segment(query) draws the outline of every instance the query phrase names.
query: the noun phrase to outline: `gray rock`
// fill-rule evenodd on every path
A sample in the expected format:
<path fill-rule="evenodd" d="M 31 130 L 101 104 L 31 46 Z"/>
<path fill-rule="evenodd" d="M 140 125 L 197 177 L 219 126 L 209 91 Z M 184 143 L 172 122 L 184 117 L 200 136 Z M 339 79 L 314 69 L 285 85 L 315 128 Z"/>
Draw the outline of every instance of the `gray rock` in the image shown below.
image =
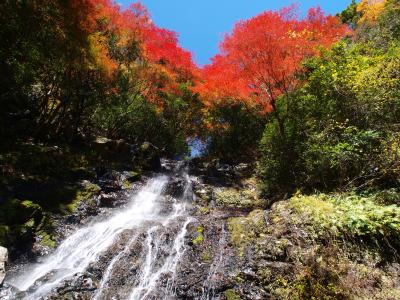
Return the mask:
<path fill-rule="evenodd" d="M 6 273 L 6 264 L 8 260 L 8 250 L 5 248 L 0 246 L 0 286 L 1 286 L 4 280 Z"/>

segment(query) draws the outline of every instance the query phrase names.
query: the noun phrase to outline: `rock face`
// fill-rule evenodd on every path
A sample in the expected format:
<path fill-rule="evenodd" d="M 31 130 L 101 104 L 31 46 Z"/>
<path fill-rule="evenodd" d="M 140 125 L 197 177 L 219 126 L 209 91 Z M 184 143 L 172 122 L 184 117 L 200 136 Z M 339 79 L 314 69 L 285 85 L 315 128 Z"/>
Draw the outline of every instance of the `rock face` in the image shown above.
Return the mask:
<path fill-rule="evenodd" d="M 396 263 L 388 264 L 386 269 L 368 269 L 371 263 L 358 263 L 348 260 L 331 245 L 318 244 L 307 228 L 308 224 L 302 227 L 304 220 L 296 220 L 296 215 L 285 200 L 275 204 L 266 211 L 266 204 L 259 198 L 254 180 L 245 176 L 249 169 L 247 165 L 232 166 L 216 164 L 197 167 L 199 177 L 191 177 L 183 171 L 184 167 L 170 161 L 163 162 L 164 174 L 168 179 L 152 206 L 151 191 L 146 190 L 141 199 L 144 205 L 128 212 L 133 220 L 147 214 L 141 225 L 127 228 L 118 232 L 110 245 L 102 250 L 84 269 L 62 280 L 45 295 L 44 299 L 193 299 L 228 300 L 249 299 L 351 299 L 353 294 L 340 291 L 339 281 L 335 282 L 336 271 L 344 273 L 340 277 L 350 281 L 361 274 L 363 278 L 356 278 L 358 282 L 363 282 L 367 288 L 358 286 L 359 290 L 376 286 L 373 291 L 374 299 L 400 299 L 400 265 Z M 115 211 L 125 212 L 130 209 L 127 201 L 121 201 L 125 192 L 120 183 L 130 174 L 107 173 L 100 183 L 102 191 L 97 198 L 97 209 L 105 214 L 95 217 L 85 224 L 104 224 L 97 228 L 96 234 L 120 230 L 103 221 Z M 29 293 L 51 281 L 54 274 L 49 272 L 34 282 Z M 19 294 L 8 281 L 0 290 L 0 298 Z M 379 287 L 390 293 L 390 297 L 379 297 Z M 77 247 L 94 235 L 82 235 Z M 0 247 L 0 262 L 7 260 L 6 252 L 2 256 Z M 94 243 L 94 251 L 104 241 Z M 85 211 L 89 204 L 84 202 L 81 210 Z M 135 193 L 131 191 L 125 198 L 132 198 Z M 73 227 L 71 234 L 81 227 Z M 360 298 L 367 299 L 364 294 L 359 294 Z M 137 178 L 131 174 L 131 182 Z M 124 223 L 117 218 L 113 222 Z M 354 260 L 362 261 L 362 255 Z M 75 216 L 79 217 L 80 206 Z M 372 270 L 368 275 L 364 270 Z M 316 293 L 323 290 L 323 294 Z"/>
<path fill-rule="evenodd" d="M 8 260 L 8 250 L 5 248 L 0 246 L 0 286 L 1 286 L 4 280 L 6 273 L 6 264 Z"/>

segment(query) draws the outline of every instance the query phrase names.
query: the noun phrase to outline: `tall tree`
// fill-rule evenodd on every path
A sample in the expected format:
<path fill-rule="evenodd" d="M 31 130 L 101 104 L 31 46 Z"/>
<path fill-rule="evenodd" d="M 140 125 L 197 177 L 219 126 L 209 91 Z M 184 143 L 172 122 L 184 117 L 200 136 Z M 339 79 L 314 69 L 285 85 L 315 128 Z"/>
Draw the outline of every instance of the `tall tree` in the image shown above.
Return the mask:
<path fill-rule="evenodd" d="M 301 61 L 319 52 L 319 47 L 327 48 L 350 32 L 349 26 L 341 24 L 338 18 L 331 16 L 325 16 L 319 7 L 310 9 L 307 16 L 303 19 L 298 19 L 296 7 L 292 6 L 283 9 L 279 12 L 267 11 L 249 20 L 240 22 L 236 24 L 232 33 L 226 36 L 221 44 L 221 53 L 213 58 L 212 63 L 204 68 L 203 81 L 196 90 L 201 94 L 207 103 L 212 103 L 226 98 L 261 104 L 265 112 L 274 110 L 278 97 L 282 94 L 286 95 L 298 85 L 297 75 L 302 69 Z"/>

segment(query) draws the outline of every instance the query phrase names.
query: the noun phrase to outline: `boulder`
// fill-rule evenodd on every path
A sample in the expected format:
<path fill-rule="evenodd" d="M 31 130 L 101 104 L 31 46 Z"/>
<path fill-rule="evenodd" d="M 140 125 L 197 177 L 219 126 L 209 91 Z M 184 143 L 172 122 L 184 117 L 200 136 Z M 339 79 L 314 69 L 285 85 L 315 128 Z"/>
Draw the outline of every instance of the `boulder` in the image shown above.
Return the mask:
<path fill-rule="evenodd" d="M 99 206 L 104 207 L 114 207 L 117 200 L 117 194 L 113 193 L 105 194 L 107 193 L 101 193 L 99 197 Z"/>
<path fill-rule="evenodd" d="M 130 162 L 132 158 L 132 145 L 131 145 L 123 140 L 113 140 L 102 137 L 97 137 L 91 144 L 91 146 L 101 158 L 102 160 L 109 161 L 113 161 L 116 159 L 125 162 Z"/>
<path fill-rule="evenodd" d="M 148 171 L 153 171 L 161 169 L 160 149 L 148 142 L 144 142 L 140 147 L 138 155 L 135 159 L 136 164 L 141 166 L 143 170 Z"/>
<path fill-rule="evenodd" d="M 166 194 L 171 196 L 177 198 L 181 197 L 184 193 L 186 187 L 186 183 L 184 179 L 182 178 L 174 178 L 170 180 L 165 189 Z"/>
<path fill-rule="evenodd" d="M 114 171 L 110 171 L 105 174 L 100 178 L 99 183 L 100 186 L 103 191 L 107 193 L 118 191 L 122 189 L 123 185 L 123 179 L 121 173 Z"/>
<path fill-rule="evenodd" d="M 8 260 L 8 250 L 5 248 L 0 246 L 0 286 L 1 286 L 4 280 L 6 273 L 6 264 Z"/>

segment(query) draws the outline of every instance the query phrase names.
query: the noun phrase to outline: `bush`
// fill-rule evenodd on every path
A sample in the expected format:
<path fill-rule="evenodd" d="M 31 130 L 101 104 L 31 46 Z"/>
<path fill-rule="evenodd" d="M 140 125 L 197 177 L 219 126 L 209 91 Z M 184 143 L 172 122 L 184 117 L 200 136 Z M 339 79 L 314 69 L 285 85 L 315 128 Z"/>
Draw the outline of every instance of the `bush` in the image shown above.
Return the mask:
<path fill-rule="evenodd" d="M 276 112 L 283 125 L 283 130 L 279 128 L 277 118 L 271 114 L 260 144 L 260 154 L 258 172 L 262 182 L 263 195 L 267 197 L 277 197 L 292 193 L 297 189 L 327 191 L 352 188 L 362 189 L 368 187 L 393 188 L 400 183 L 398 123 L 400 119 L 399 101 L 400 89 L 398 73 L 400 53 L 400 46 L 395 44 L 384 50 L 371 49 L 368 44 L 349 44 L 342 42 L 320 56 L 305 62 L 306 72 L 303 87 L 278 100 Z"/>
<path fill-rule="evenodd" d="M 301 221 L 314 227 L 317 234 L 323 234 L 327 231 L 336 236 L 347 238 L 365 238 L 372 239 L 383 244 L 389 243 L 395 247 L 400 246 L 398 238 L 400 231 L 400 207 L 396 205 L 385 206 L 376 203 L 374 197 L 362 197 L 354 195 L 334 195 L 330 196 L 322 194 L 311 196 L 295 195 L 290 201 L 290 206 L 303 216 Z"/>

